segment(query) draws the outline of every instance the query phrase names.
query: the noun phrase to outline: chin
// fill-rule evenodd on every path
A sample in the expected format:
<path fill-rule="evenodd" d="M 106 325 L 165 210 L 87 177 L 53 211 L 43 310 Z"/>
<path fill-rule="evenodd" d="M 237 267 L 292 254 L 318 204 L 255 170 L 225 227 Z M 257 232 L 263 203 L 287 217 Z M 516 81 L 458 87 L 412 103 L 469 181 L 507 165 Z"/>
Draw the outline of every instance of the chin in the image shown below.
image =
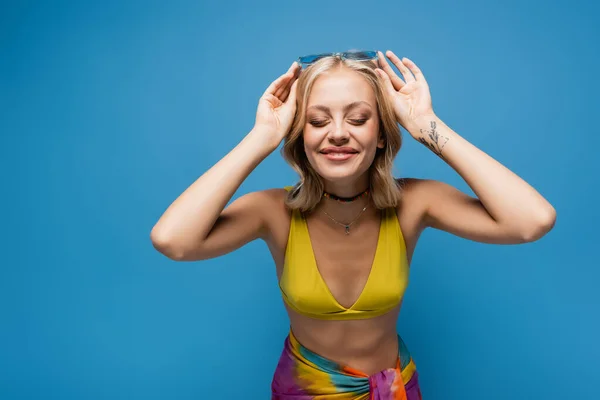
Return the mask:
<path fill-rule="evenodd" d="M 362 176 L 369 168 L 356 163 L 345 163 L 333 164 L 326 162 L 319 162 L 313 165 L 313 167 L 319 176 L 328 181 L 347 181 L 351 182 Z"/>

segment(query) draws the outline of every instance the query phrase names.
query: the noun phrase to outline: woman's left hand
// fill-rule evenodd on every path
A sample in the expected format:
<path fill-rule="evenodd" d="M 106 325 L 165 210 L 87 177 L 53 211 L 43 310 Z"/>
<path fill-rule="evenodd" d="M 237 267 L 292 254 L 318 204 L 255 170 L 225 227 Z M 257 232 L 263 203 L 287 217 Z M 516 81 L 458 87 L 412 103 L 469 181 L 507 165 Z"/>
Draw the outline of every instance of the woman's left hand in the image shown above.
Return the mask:
<path fill-rule="evenodd" d="M 432 106 L 430 91 L 426 80 L 419 68 L 412 61 L 405 57 L 402 61 L 392 52 L 388 50 L 386 54 L 401 73 L 405 80 L 400 79 L 388 63 L 383 54 L 379 52 L 379 63 L 384 69 L 377 68 L 377 73 L 383 78 L 386 91 L 393 106 L 397 120 L 413 137 L 413 127 L 419 118 L 435 115 Z"/>

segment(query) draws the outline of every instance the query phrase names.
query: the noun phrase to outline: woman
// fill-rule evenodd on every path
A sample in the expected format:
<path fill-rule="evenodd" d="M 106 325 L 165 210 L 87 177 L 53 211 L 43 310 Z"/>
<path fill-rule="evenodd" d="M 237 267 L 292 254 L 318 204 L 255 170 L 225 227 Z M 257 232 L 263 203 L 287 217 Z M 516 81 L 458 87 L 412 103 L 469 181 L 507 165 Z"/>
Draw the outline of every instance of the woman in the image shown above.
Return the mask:
<path fill-rule="evenodd" d="M 151 239 L 157 250 L 175 260 L 202 260 L 226 254 L 259 237 L 267 243 L 275 263 L 282 295 L 291 323 L 272 382 L 272 399 L 422 399 L 415 363 L 395 328 L 408 278 L 410 261 L 418 239 L 425 227 L 434 227 L 474 241 L 499 244 L 522 243 L 537 240 L 554 226 L 555 210 L 537 191 L 512 172 L 453 131 L 434 114 L 428 85 L 420 69 L 411 61 L 388 51 L 387 55 L 405 79 L 398 77 L 381 52 L 356 52 L 301 58 L 309 67 L 295 63 L 266 89 L 259 102 L 255 125 L 240 144 L 203 175 L 168 208 L 152 230 Z M 424 179 L 392 177 L 392 163 L 402 144 L 398 123 L 463 177 L 478 197 L 474 198 L 442 182 Z M 247 193 L 225 207 L 247 175 L 284 140 L 283 156 L 300 174 L 300 183 L 294 186 Z"/>

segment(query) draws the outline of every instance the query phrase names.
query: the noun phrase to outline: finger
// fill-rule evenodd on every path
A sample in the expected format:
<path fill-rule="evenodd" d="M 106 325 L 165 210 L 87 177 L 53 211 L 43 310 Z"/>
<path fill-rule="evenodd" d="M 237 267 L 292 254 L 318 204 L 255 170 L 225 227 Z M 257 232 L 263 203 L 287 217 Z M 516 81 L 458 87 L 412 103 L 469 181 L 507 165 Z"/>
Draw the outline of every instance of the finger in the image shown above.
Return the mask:
<path fill-rule="evenodd" d="M 268 88 L 267 88 L 263 94 L 263 97 L 267 95 L 274 95 L 275 91 L 282 85 L 283 85 L 286 77 L 286 75 L 284 74 L 271 83 Z"/>
<path fill-rule="evenodd" d="M 281 98 L 281 100 L 285 102 L 288 97 L 289 94 L 290 96 L 291 89 L 296 82 L 298 81 L 300 72 L 298 71 L 297 71 L 287 87 L 286 86 L 286 90 L 282 93 Z"/>
<path fill-rule="evenodd" d="M 275 95 L 280 98 L 281 98 L 282 101 L 285 101 L 285 98 L 289 92 L 290 88 L 294 81 L 297 77 L 299 69 L 298 68 L 298 64 L 289 69 L 286 75 L 289 75 L 289 78 L 286 78 L 286 83 L 275 92 Z"/>
<path fill-rule="evenodd" d="M 265 91 L 263 95 L 270 94 L 274 94 L 276 91 L 278 89 L 283 85 L 285 84 L 286 76 L 289 76 L 287 72 L 286 73 L 282 75 L 270 84 L 268 88 Z M 294 64 L 296 64 L 295 61 Z"/>
<path fill-rule="evenodd" d="M 408 67 L 412 72 L 418 82 L 421 82 L 427 85 L 427 82 L 422 72 L 418 66 L 411 60 L 404 56 L 403 60 L 404 64 L 408 66 Z"/>
<path fill-rule="evenodd" d="M 298 80 L 296 79 L 292 85 L 290 89 L 289 96 L 284 100 L 286 104 L 294 102 L 293 103 L 297 102 L 296 101 L 296 96 L 297 86 Z"/>
<path fill-rule="evenodd" d="M 269 93 L 270 94 L 266 94 L 262 99 L 268 102 L 271 109 L 275 109 L 279 107 L 283 104 L 280 99 Z"/>
<path fill-rule="evenodd" d="M 275 90 L 274 95 L 277 97 L 281 97 L 282 95 L 290 85 L 290 81 L 291 81 L 293 77 L 293 73 L 288 72 L 283 76 L 285 76 L 283 81 L 281 85 Z"/>
<path fill-rule="evenodd" d="M 406 83 L 413 82 L 415 81 L 415 77 L 413 76 L 411 72 L 402 62 L 392 51 L 388 50 L 386 54 L 402 74 Z"/>
<path fill-rule="evenodd" d="M 391 80 L 389 76 L 386 72 L 379 68 L 374 69 L 378 75 L 382 78 L 384 86 L 385 91 L 390 95 L 391 95 L 396 92 L 396 89 L 395 89 Z"/>
<path fill-rule="evenodd" d="M 380 61 L 381 69 L 383 69 L 390 78 L 391 82 L 393 86 L 396 90 L 400 90 L 405 84 L 397 75 L 390 66 L 385 57 L 379 50 L 378 53 L 378 57 Z"/>
<path fill-rule="evenodd" d="M 286 80 L 285 84 L 276 91 L 275 95 L 279 97 L 282 97 L 290 88 L 297 73 L 299 65 L 295 62 L 294 62 L 290 68 L 288 70 L 286 74 Z"/>

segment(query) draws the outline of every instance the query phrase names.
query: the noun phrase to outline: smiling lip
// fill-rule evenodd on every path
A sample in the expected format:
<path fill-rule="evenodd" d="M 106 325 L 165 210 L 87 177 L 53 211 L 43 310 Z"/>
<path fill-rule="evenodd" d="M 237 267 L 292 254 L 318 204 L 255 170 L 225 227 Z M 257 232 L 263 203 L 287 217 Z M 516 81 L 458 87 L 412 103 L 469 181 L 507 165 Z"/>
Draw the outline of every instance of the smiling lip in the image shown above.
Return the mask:
<path fill-rule="evenodd" d="M 347 153 L 331 152 L 333 153 L 329 153 L 323 154 L 328 160 L 335 161 L 344 161 L 349 159 L 357 154 L 358 153 Z"/>
<path fill-rule="evenodd" d="M 358 153 L 358 151 L 350 147 L 329 147 L 320 151 L 326 158 L 332 161 L 343 161 L 347 160 L 352 157 Z"/>
<path fill-rule="evenodd" d="M 322 149 L 320 152 L 324 154 L 337 153 L 355 153 L 359 152 L 355 149 L 350 147 L 329 147 Z"/>

